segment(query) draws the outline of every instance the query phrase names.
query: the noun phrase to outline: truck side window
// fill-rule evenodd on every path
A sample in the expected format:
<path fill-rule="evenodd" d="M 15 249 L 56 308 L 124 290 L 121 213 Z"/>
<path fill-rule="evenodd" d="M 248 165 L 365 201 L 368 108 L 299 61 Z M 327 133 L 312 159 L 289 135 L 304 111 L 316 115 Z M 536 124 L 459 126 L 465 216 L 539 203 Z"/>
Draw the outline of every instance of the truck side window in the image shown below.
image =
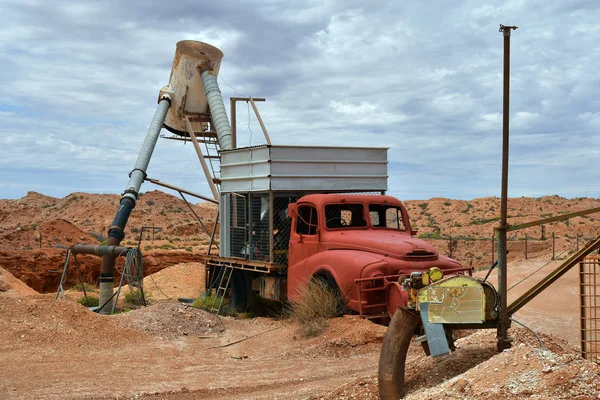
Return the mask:
<path fill-rule="evenodd" d="M 371 225 L 374 227 L 378 227 L 398 230 L 402 231 L 406 230 L 406 226 L 404 222 L 401 209 L 396 206 L 380 204 L 369 204 L 369 214 L 371 221 Z"/>
<path fill-rule="evenodd" d="M 318 222 L 317 211 L 315 207 L 309 206 L 300 206 L 298 209 L 298 216 L 296 226 L 296 233 L 300 234 L 309 235 L 315 235 L 318 226 Z"/>

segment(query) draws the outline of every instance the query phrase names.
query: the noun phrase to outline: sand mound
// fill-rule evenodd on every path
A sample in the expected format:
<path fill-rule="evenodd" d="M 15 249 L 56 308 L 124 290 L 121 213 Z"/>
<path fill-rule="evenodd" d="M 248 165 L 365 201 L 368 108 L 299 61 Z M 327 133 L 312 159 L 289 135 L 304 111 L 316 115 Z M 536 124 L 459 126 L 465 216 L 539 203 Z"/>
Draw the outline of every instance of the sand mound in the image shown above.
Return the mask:
<path fill-rule="evenodd" d="M 92 346 L 102 344 L 106 345 L 120 341 L 124 336 L 134 342 L 143 335 L 139 332 L 118 326 L 113 318 L 99 315 L 76 303 L 56 300 L 50 295 L 33 295 L 24 297 L 8 296 L 0 296 L 0 341 L 4 346 L 29 347 L 33 348 L 39 345 L 81 345 Z"/>
<path fill-rule="evenodd" d="M 513 348 L 500 354 L 496 353 L 495 344 L 495 331 L 477 331 L 456 341 L 457 351 L 447 356 L 435 359 L 425 356 L 418 345 L 411 345 L 406 366 L 406 375 L 407 399 L 434 399 L 447 398 L 494 399 L 530 398 L 545 399 L 598 398 L 600 394 L 600 367 L 596 364 L 580 359 L 577 354 L 565 348 L 565 343 L 545 335 L 541 336 L 547 350 L 541 350 L 536 338 L 526 329 L 511 329 L 511 335 L 515 340 Z M 352 398 L 371 399 L 378 399 L 377 374 L 359 379 L 329 394 L 326 399 L 348 399 Z"/>
<path fill-rule="evenodd" d="M 151 300 L 157 300 L 176 299 L 180 297 L 189 298 L 195 298 L 199 296 L 202 290 L 204 290 L 205 271 L 204 264 L 197 262 L 191 263 L 182 263 L 171 266 L 144 278 L 144 287 L 145 293 L 148 293 Z"/>
<path fill-rule="evenodd" d="M 0 268 L 0 295 L 27 295 L 38 294 L 38 292 L 28 286 L 23 282 L 15 277 L 8 271 L 1 267 Z"/>
<path fill-rule="evenodd" d="M 219 332 L 223 329 L 218 317 L 205 311 L 180 303 L 162 303 L 125 313 L 119 314 L 115 319 L 120 325 L 133 328 L 163 338 L 173 338 L 183 336 L 202 336 Z"/>

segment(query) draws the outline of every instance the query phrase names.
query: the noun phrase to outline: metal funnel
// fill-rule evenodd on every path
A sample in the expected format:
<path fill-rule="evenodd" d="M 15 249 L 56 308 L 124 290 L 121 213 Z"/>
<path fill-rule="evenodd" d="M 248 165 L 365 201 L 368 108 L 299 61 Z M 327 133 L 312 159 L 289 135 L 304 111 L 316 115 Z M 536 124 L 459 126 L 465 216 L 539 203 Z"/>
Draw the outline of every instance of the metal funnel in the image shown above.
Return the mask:
<path fill-rule="evenodd" d="M 211 70 L 216 77 L 218 74 L 223 54 L 218 48 L 203 42 L 185 40 L 177 43 L 175 55 L 168 85 L 160 90 L 159 99 L 167 94 L 172 102 L 164 124 L 167 129 L 176 134 L 187 136 L 184 115 L 208 115 L 209 107 L 201 75 L 201 70 Z M 206 127 L 205 122 L 200 122 Z"/>

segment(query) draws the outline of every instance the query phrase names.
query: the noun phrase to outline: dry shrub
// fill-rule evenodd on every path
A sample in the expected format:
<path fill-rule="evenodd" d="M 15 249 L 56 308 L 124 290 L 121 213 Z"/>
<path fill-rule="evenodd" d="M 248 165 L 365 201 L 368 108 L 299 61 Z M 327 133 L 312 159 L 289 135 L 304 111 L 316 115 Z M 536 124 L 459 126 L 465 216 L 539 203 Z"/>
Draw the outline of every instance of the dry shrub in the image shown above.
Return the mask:
<path fill-rule="evenodd" d="M 125 293 L 124 300 L 127 305 L 132 306 L 143 306 L 145 301 L 146 304 L 150 303 L 152 295 L 148 292 L 144 292 L 142 297 L 142 291 L 138 289 L 132 291 L 131 289 Z"/>
<path fill-rule="evenodd" d="M 301 301 L 297 303 L 290 303 L 283 314 L 300 325 L 301 333 L 303 337 L 310 337 L 318 335 L 323 332 L 329 323 L 329 319 L 343 314 L 345 310 L 344 301 L 338 290 L 332 289 L 324 279 L 312 279 L 300 288 L 301 294 Z"/>

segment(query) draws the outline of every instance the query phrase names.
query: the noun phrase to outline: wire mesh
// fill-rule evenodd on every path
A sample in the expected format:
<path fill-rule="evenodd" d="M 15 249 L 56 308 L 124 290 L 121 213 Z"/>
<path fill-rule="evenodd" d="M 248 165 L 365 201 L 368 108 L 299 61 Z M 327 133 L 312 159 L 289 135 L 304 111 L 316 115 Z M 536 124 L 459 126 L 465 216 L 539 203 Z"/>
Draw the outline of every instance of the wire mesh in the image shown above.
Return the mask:
<path fill-rule="evenodd" d="M 247 259 L 247 218 L 246 211 L 247 197 L 243 195 L 232 193 L 230 197 L 230 216 L 231 220 L 230 231 L 230 256 L 237 258 Z"/>
<path fill-rule="evenodd" d="M 599 308 L 600 310 L 600 289 L 598 286 L 600 283 L 600 255 L 592 255 L 585 258 L 580 264 L 580 310 L 581 354 L 582 358 L 595 362 L 600 364 L 600 330 L 598 321 L 600 318 Z"/>
<path fill-rule="evenodd" d="M 288 205 L 291 203 L 296 202 L 299 197 L 297 196 L 283 195 L 276 195 L 273 200 L 273 263 L 281 265 L 287 265 L 288 261 L 288 252 L 290 236 L 291 222 L 288 213 Z"/>
<path fill-rule="evenodd" d="M 270 193 L 251 193 L 249 196 L 249 232 L 248 243 L 246 251 L 249 260 L 256 261 L 270 261 L 271 251 L 271 233 L 270 224 L 271 214 Z"/>

